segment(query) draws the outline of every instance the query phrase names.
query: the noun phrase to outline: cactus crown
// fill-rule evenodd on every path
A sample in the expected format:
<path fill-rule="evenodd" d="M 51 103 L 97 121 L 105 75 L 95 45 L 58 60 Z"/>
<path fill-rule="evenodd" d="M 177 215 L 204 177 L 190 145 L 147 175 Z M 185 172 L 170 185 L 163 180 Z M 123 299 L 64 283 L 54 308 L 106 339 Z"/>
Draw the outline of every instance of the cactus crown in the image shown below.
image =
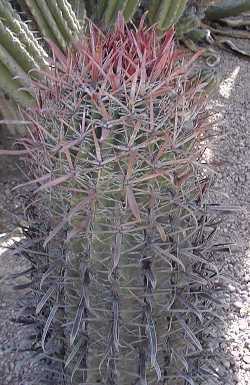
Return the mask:
<path fill-rule="evenodd" d="M 174 31 L 170 30 L 160 39 L 153 28 L 145 29 L 143 18 L 138 29 L 128 28 L 120 14 L 114 32 L 106 36 L 92 23 L 89 27 L 89 33 L 66 55 L 53 46 L 54 64 L 47 79 L 37 92 L 37 108 L 26 112 L 33 123 L 32 137 L 23 143 L 31 155 L 31 175 L 34 179 L 33 197 L 26 210 L 29 229 L 26 233 L 32 240 L 25 252 L 33 267 L 31 286 L 35 292 L 32 306 L 28 298 L 29 319 L 35 319 L 34 326 L 40 339 L 36 339 L 36 354 L 40 351 L 39 359 L 48 365 L 39 376 L 40 383 L 67 384 L 154 384 L 158 381 L 179 384 L 191 383 L 195 370 L 189 359 L 202 351 L 199 335 L 214 306 L 212 299 L 204 299 L 208 281 L 216 278 L 216 270 L 212 263 L 214 221 L 208 216 L 203 196 L 207 183 L 199 163 L 202 152 L 201 145 L 206 126 L 204 119 L 204 84 L 192 75 L 191 65 L 198 55 L 187 62 L 185 55 L 174 47 Z"/>

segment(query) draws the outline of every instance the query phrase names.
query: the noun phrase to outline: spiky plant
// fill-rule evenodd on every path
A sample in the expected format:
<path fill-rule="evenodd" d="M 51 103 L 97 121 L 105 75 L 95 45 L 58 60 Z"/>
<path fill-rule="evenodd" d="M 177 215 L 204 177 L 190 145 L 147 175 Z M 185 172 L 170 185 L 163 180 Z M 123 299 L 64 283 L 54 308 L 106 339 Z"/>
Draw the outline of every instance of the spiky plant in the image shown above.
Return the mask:
<path fill-rule="evenodd" d="M 29 118 L 33 125 L 30 138 L 20 141 L 29 155 L 26 161 L 30 171 L 30 197 L 26 202 L 24 234 L 26 238 L 16 252 L 26 256 L 31 264 L 31 281 L 24 287 L 32 289 L 21 302 L 24 306 L 19 322 L 32 326 L 31 346 L 37 366 L 38 379 L 27 378 L 26 383 L 53 384 L 90 384 L 125 385 L 168 384 L 183 385 L 210 374 L 198 366 L 198 358 L 202 351 L 201 339 L 202 331 L 213 319 L 213 286 L 219 275 L 213 263 L 213 256 L 217 248 L 212 239 L 216 225 L 203 198 L 208 185 L 201 160 L 203 149 L 202 142 L 206 136 L 207 124 L 205 109 L 206 99 L 204 91 L 207 84 L 201 80 L 192 66 L 198 55 L 187 60 L 186 53 L 176 50 L 174 43 L 174 31 L 170 30 L 162 38 L 158 38 L 154 28 L 145 29 L 143 18 L 137 30 L 127 27 L 120 15 L 114 32 L 104 35 L 95 25 L 89 24 L 89 32 L 67 55 L 54 48 L 54 64 L 45 81 L 37 90 L 37 107 L 24 111 L 25 119 Z"/>

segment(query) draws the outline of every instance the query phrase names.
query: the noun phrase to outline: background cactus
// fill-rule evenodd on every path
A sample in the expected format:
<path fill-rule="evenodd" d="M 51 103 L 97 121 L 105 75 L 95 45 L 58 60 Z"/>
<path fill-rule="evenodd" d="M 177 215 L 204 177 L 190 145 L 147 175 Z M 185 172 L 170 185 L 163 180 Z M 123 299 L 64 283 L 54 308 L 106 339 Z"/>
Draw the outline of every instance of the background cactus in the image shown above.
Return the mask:
<path fill-rule="evenodd" d="M 26 23 L 24 22 L 8 0 L 0 0 L 0 88 L 4 93 L 1 97 L 0 112 L 1 118 L 8 122 L 14 121 L 17 122 L 18 110 L 17 104 L 22 105 L 26 105 L 34 102 L 34 90 L 32 90 L 32 79 L 37 78 L 39 69 L 48 67 L 47 59 L 49 58 L 45 50 L 45 45 L 39 42 Z M 58 0 L 51 2 L 28 0 L 24 2 L 19 1 L 24 10 L 31 12 L 44 38 L 49 39 L 62 49 L 66 49 L 77 36 L 80 31 L 81 25 L 78 21 L 67 0 Z M 10 126 L 9 131 L 13 132 L 13 125 L 9 122 Z M 4 99 L 4 94 L 8 95 L 9 99 Z M 9 108 L 5 107 L 9 102 Z"/>
<path fill-rule="evenodd" d="M 151 23 L 157 23 L 160 29 L 166 30 L 178 21 L 184 11 L 187 4 L 187 0 L 155 0 L 151 1 L 129 0 L 124 1 L 118 0 L 114 0 L 90 1 L 86 0 L 85 2 L 88 15 L 96 20 L 104 22 L 106 26 L 110 26 L 110 24 L 115 22 L 117 16 L 119 11 L 122 12 L 126 21 L 131 20 L 140 8 L 143 12 L 148 11 L 148 17 Z"/>
<path fill-rule="evenodd" d="M 68 0 L 55 0 L 51 1 L 43 0 L 22 0 L 21 4 L 25 5 L 26 10 L 28 10 L 33 17 L 43 37 L 52 40 L 59 47 L 64 51 L 68 46 L 78 35 L 81 29 L 81 26 Z"/>
<path fill-rule="evenodd" d="M 33 296 L 28 295 L 20 302 L 28 307 L 22 311 L 19 322 L 32 325 L 31 341 L 34 358 L 44 364 L 42 371 L 38 369 L 38 383 L 69 384 L 96 383 L 132 385 L 163 383 L 183 385 L 192 382 L 193 378 L 207 376 L 194 363 L 202 349 L 200 338 L 203 328 L 210 322 L 215 304 L 210 291 L 219 274 L 213 263 L 213 254 L 218 248 L 212 240 L 216 225 L 203 198 L 209 181 L 204 175 L 201 160 L 202 142 L 206 136 L 205 89 L 207 84 L 201 80 L 192 66 L 198 54 L 189 61 L 174 46 L 172 29 L 160 39 L 153 28 L 147 30 L 141 22 L 137 30 L 127 27 L 120 16 L 114 32 L 105 35 L 90 23 L 89 32 L 68 55 L 55 55 L 54 67 L 45 86 L 38 87 L 39 105 L 24 111 L 24 117 L 34 123 L 30 139 L 20 141 L 31 156 L 26 160 L 30 170 L 32 193 L 27 201 L 24 234 L 26 238 L 16 251 L 27 257 L 32 267 L 31 282 L 25 286 L 33 290 Z"/>
<path fill-rule="evenodd" d="M 0 87 L 11 97 L 17 102 L 21 104 L 28 104 L 33 100 L 31 85 L 31 78 L 36 76 L 36 71 L 40 69 L 41 66 L 46 66 L 46 54 L 42 47 L 37 42 L 25 23 L 20 18 L 18 14 L 14 11 L 9 2 L 5 0 L 1 0 L 0 3 L 0 65 Z"/>

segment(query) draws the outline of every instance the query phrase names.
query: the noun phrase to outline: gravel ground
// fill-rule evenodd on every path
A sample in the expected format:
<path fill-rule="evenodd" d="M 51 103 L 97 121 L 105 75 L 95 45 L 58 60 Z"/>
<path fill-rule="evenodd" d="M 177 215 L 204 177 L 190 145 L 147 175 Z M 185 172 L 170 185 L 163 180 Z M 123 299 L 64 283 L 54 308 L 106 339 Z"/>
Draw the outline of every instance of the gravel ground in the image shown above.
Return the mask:
<path fill-rule="evenodd" d="M 250 381 L 250 225 L 250 122 L 250 66 L 249 62 L 238 58 L 228 53 L 223 53 L 220 68 L 220 72 L 223 80 L 220 85 L 218 96 L 211 102 L 211 108 L 217 112 L 218 123 L 215 127 L 221 134 L 210 147 L 207 155 L 222 163 L 211 193 L 211 201 L 234 207 L 242 208 L 228 217 L 220 230 L 220 238 L 228 242 L 235 242 L 238 246 L 233 248 L 225 260 L 224 267 L 224 275 L 232 279 L 228 284 L 228 291 L 224 299 L 225 303 L 224 324 L 218 329 L 207 330 L 206 340 L 211 351 L 218 355 L 217 366 L 213 368 L 224 376 L 219 382 L 220 384 L 249 385 Z M 241 45 L 243 49 L 250 51 L 250 41 L 237 41 L 237 45 Z"/>
<path fill-rule="evenodd" d="M 235 242 L 240 246 L 232 249 L 225 262 L 217 261 L 224 264 L 224 274 L 231 278 L 228 284 L 228 291 L 225 296 L 223 322 L 219 321 L 217 327 L 208 328 L 204 334 L 205 346 L 217 360 L 211 359 L 211 367 L 221 377 L 212 384 L 227 385 L 250 385 L 250 232 L 250 124 L 250 66 L 248 62 L 235 57 L 228 53 L 223 53 L 220 68 L 223 81 L 220 86 L 218 97 L 213 99 L 211 107 L 217 114 L 218 122 L 214 128 L 223 134 L 217 138 L 207 151 L 207 156 L 223 162 L 216 178 L 210 199 L 226 205 L 237 206 L 241 208 L 236 214 L 229 216 L 220 231 L 220 237 L 226 241 Z M 21 263 L 0 249 L 0 385 L 24 385 L 18 376 L 19 366 L 26 358 L 25 353 L 14 353 L 9 351 L 12 339 L 16 343 L 21 338 L 18 326 L 11 323 L 10 318 L 14 317 L 17 311 L 14 306 L 16 295 L 2 278 L 10 272 L 15 272 L 25 268 L 25 262 Z M 10 189 L 19 181 L 19 173 L 14 170 L 13 163 L 1 159 L 0 176 L 0 245 L 1 243 L 1 234 L 11 230 L 17 236 L 11 224 L 13 219 L 13 202 L 15 202 L 15 197 Z M 250 52 L 250 43 L 241 42 Z M 14 216 L 18 215 L 18 205 L 16 205 Z M 211 385 L 206 382 L 201 385 Z M 33 370 L 26 366 L 26 370 Z"/>

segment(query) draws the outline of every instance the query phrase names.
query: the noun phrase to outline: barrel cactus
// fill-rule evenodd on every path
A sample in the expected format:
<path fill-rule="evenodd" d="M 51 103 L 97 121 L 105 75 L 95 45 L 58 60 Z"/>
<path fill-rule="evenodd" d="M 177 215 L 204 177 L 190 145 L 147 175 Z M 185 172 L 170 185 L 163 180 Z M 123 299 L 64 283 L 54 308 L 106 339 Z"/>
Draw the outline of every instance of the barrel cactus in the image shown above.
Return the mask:
<path fill-rule="evenodd" d="M 25 383 L 54 384 L 102 384 L 113 385 L 192 384 L 193 378 L 209 376 L 209 371 L 199 370 L 197 359 L 202 351 L 201 336 L 203 327 L 212 321 L 214 308 L 213 289 L 216 280 L 218 289 L 218 272 L 213 263 L 213 253 L 219 248 L 212 242 L 216 224 L 204 202 L 204 197 L 209 183 L 201 162 L 207 127 L 205 90 L 207 85 L 194 69 L 194 63 L 199 54 L 187 59 L 185 52 L 177 50 L 174 43 L 174 31 L 170 29 L 160 39 L 153 28 L 147 29 L 142 18 L 138 29 L 126 26 L 120 14 L 113 33 L 103 34 L 95 25 L 89 24 L 89 32 L 66 54 L 54 49 L 54 63 L 45 81 L 37 87 L 37 106 L 23 110 L 24 118 L 30 120 L 30 138 L 21 140 L 30 177 L 25 211 L 24 232 L 25 238 L 15 252 L 27 257 L 31 264 L 30 283 L 23 285 L 31 289 L 21 301 L 23 308 L 18 322 L 29 325 L 33 359 L 40 364 L 36 368 L 38 379 L 27 378 Z"/>

